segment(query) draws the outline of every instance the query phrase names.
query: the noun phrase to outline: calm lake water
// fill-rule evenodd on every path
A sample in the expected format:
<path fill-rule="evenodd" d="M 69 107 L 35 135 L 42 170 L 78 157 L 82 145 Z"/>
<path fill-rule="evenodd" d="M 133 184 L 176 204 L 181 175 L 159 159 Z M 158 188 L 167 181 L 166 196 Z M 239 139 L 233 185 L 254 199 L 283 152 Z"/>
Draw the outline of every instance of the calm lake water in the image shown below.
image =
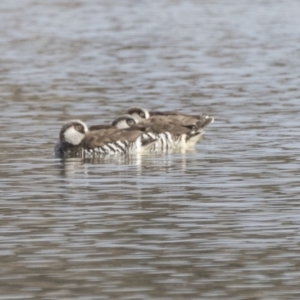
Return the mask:
<path fill-rule="evenodd" d="M 110 299 L 159 299 L 298 300 L 300 296 L 300 196 L 299 161 L 300 95 L 300 2 L 296 0 L 277 1 L 241 0 L 162 0 L 158 1 L 64 0 L 25 0 L 19 1 L 1 0 L 0 5 L 0 119 L 1 142 L 0 159 L 0 299 L 76 299 L 87 300 Z M 159 110 L 177 109 L 189 113 L 206 113 L 215 116 L 216 121 L 208 127 L 205 138 L 192 152 L 104 158 L 94 161 L 71 160 L 63 162 L 53 157 L 53 148 L 62 124 L 68 119 L 79 118 L 91 125 L 109 122 L 128 108 L 136 105 Z"/>

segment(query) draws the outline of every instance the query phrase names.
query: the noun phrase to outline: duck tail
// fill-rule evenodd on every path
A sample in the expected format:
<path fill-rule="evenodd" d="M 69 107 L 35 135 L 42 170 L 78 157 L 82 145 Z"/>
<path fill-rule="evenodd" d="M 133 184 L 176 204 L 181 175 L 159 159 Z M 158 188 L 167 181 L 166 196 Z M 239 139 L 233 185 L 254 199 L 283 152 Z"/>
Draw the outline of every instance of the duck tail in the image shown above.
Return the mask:
<path fill-rule="evenodd" d="M 194 126 L 193 130 L 197 132 L 198 131 L 206 127 L 210 124 L 214 122 L 214 117 L 209 116 L 205 115 L 203 115 L 196 123 Z"/>

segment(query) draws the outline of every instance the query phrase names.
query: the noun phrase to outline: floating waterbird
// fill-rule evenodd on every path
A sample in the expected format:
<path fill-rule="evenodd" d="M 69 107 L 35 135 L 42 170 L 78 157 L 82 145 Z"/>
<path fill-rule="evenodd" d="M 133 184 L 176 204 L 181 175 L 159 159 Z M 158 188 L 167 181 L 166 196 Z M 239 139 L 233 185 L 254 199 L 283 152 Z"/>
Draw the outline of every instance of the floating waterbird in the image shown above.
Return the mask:
<path fill-rule="evenodd" d="M 196 143 L 200 141 L 204 133 L 204 128 L 214 121 L 213 117 L 206 115 L 193 115 L 183 114 L 176 111 L 168 111 L 164 112 L 154 111 L 149 111 L 145 109 L 137 107 L 133 107 L 126 112 L 133 117 L 138 125 L 133 125 L 131 127 L 146 128 L 145 132 L 150 132 L 156 134 L 167 134 L 166 139 L 160 139 L 154 144 L 160 148 L 164 149 L 166 147 L 179 148 L 186 149 L 194 147 Z"/>
<path fill-rule="evenodd" d="M 60 130 L 59 139 L 54 148 L 55 156 L 63 158 L 70 157 L 76 157 L 85 158 L 103 155 L 121 153 L 138 153 L 149 150 L 156 141 L 155 137 L 144 133 L 143 131 L 132 128 L 122 129 L 112 125 L 101 125 L 91 126 L 90 130 L 85 123 L 79 120 L 71 120 L 64 124 Z"/>

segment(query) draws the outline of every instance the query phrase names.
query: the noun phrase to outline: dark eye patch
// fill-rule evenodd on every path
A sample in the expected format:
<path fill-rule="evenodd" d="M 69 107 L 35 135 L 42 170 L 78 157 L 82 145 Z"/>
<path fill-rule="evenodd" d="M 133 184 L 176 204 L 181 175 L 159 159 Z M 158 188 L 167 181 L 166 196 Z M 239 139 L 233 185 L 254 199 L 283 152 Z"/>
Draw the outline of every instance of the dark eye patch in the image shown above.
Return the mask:
<path fill-rule="evenodd" d="M 74 126 L 75 130 L 79 132 L 84 133 L 84 129 L 82 125 L 79 124 Z"/>
<path fill-rule="evenodd" d="M 132 119 L 127 119 L 127 124 L 130 125 L 130 126 L 135 124 L 135 121 Z"/>

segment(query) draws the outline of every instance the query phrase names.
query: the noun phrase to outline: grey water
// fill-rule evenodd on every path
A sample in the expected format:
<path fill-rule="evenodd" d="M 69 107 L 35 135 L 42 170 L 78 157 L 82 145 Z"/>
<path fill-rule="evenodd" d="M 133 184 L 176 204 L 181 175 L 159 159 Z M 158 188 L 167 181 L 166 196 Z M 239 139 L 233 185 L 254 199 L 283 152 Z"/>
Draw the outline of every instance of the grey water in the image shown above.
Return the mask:
<path fill-rule="evenodd" d="M 265 1 L 261 0 L 185 0 L 136 1 L 86 0 L 27 0 L 17 1 L 1 0 L 0 5 L 0 192 L 0 299 L 162 299 L 295 300 L 300 298 L 300 181 L 299 177 L 300 79 L 300 2 L 296 0 Z M 106 157 L 91 161 L 71 160 L 63 161 L 53 158 L 53 148 L 62 124 L 68 119 L 81 119 L 89 125 L 107 123 L 131 106 L 139 106 L 159 110 L 175 109 L 189 113 L 206 113 L 215 117 L 215 122 L 207 128 L 205 138 L 193 151 L 132 156 Z"/>

